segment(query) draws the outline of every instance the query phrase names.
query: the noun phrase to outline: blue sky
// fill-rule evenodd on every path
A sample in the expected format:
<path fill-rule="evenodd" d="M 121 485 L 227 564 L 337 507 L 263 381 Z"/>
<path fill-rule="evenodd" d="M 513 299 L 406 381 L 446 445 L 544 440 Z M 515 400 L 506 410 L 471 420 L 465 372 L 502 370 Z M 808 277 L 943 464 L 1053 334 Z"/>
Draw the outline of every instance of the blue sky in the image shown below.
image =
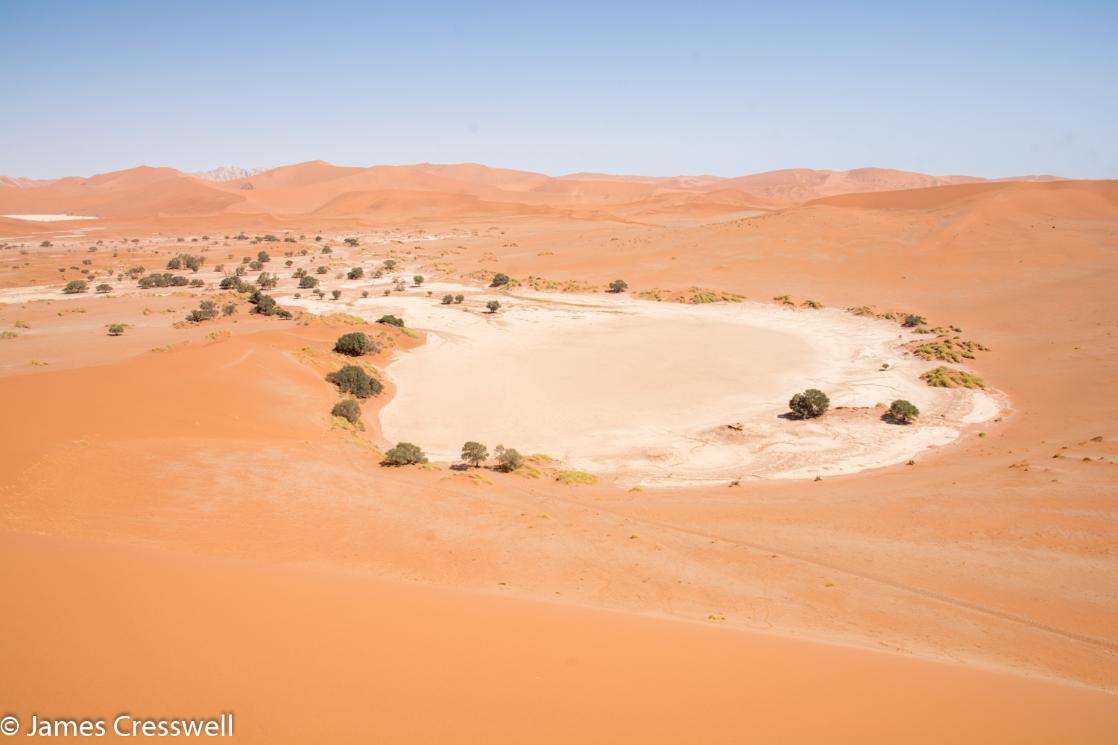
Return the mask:
<path fill-rule="evenodd" d="M 788 167 L 833 168 L 882 166 L 936 173 L 994 176 L 1042 173 L 1088 178 L 1118 178 L 1118 2 L 912 3 L 425 3 L 160 2 L 66 2 L 0 0 L 0 174 L 39 177 L 89 174 L 144 164 L 199 170 L 226 164 L 263 167 L 319 158 L 344 165 L 469 161 L 557 174 L 583 170 L 638 174 L 741 174 Z"/>

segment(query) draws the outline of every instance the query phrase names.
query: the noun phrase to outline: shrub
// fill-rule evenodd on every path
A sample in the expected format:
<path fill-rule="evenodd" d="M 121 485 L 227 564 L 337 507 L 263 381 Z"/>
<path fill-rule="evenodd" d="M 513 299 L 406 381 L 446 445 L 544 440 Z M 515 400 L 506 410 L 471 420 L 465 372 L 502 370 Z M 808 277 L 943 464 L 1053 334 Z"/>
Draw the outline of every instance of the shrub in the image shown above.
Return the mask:
<path fill-rule="evenodd" d="M 523 457 L 517 450 L 510 448 L 506 448 L 502 445 L 498 445 L 495 451 L 495 453 L 501 469 L 507 472 L 511 472 L 520 467 L 523 463 Z"/>
<path fill-rule="evenodd" d="M 507 285 L 510 279 L 507 274 L 498 272 L 492 278 L 490 286 L 493 287 L 498 287 Z"/>
<path fill-rule="evenodd" d="M 809 389 L 801 393 L 795 394 L 789 402 L 789 407 L 796 416 L 801 419 L 816 418 L 823 415 L 830 406 L 829 398 L 823 392 L 817 389 Z"/>
<path fill-rule="evenodd" d="M 449 304 L 453 303 L 454 297 L 450 294 L 446 294 L 448 295 L 444 295 L 441 301 L 442 304 Z"/>
<path fill-rule="evenodd" d="M 386 259 L 382 265 L 384 269 L 390 271 L 394 269 L 397 263 L 394 259 Z"/>
<path fill-rule="evenodd" d="M 914 314 L 908 314 L 903 317 L 902 325 L 907 328 L 913 328 L 925 325 L 927 320 L 922 316 Z"/>
<path fill-rule="evenodd" d="M 338 353 L 350 356 L 360 356 L 368 354 L 376 354 L 379 350 L 378 346 L 372 341 L 368 335 L 362 332 L 351 332 L 343 335 L 338 338 L 334 347 L 334 351 Z"/>
<path fill-rule="evenodd" d="M 427 459 L 422 450 L 416 445 L 406 442 L 400 442 L 394 447 L 388 450 L 385 454 L 383 464 L 391 466 L 399 466 L 426 463 Z"/>
<path fill-rule="evenodd" d="M 461 453 L 461 458 L 475 467 L 488 458 L 488 450 L 484 444 L 474 441 L 468 441 L 463 445 Z"/>
<path fill-rule="evenodd" d="M 363 268 L 359 267 L 355 267 L 350 269 L 347 276 L 349 280 L 356 280 L 360 279 L 364 276 L 364 272 Z"/>
<path fill-rule="evenodd" d="M 609 292 L 614 293 L 620 293 L 625 291 L 628 287 L 627 283 L 621 279 L 617 279 L 609 284 Z"/>
<path fill-rule="evenodd" d="M 977 388 L 985 388 L 984 382 L 980 377 L 968 372 L 947 367 L 941 366 L 923 373 L 920 377 L 930 386 L 950 388 L 954 387 Z"/>
<path fill-rule="evenodd" d="M 325 275 L 328 271 L 328 267 L 324 265 L 316 268 L 316 273 L 320 275 Z"/>
<path fill-rule="evenodd" d="M 377 323 L 395 326 L 399 328 L 403 328 L 405 324 L 403 319 L 395 316 L 396 315 L 385 315 L 378 319 Z"/>
<path fill-rule="evenodd" d="M 166 268 L 169 270 L 182 270 L 182 262 L 180 257 L 176 256 L 171 259 L 167 262 Z"/>
<path fill-rule="evenodd" d="M 236 303 L 230 302 L 222 306 L 222 311 L 224 316 L 230 316 L 236 313 L 237 307 Z"/>
<path fill-rule="evenodd" d="M 330 373 L 326 376 L 326 380 L 336 385 L 341 393 L 349 393 L 359 398 L 367 398 L 377 395 L 384 389 L 380 381 L 372 377 L 361 367 L 354 365 L 346 365 L 338 370 Z"/>
<path fill-rule="evenodd" d="M 415 286 L 421 286 L 425 279 L 422 275 L 413 275 L 413 281 Z"/>
<path fill-rule="evenodd" d="M 331 295 L 334 300 L 338 300 L 342 294 L 340 290 L 336 289 L 335 289 L 331 291 Z"/>
<path fill-rule="evenodd" d="M 352 399 L 346 399 L 335 404 L 331 411 L 332 416 L 344 418 L 351 424 L 355 424 L 360 420 L 361 412 L 360 406 L 356 400 Z"/>
<path fill-rule="evenodd" d="M 77 294 L 86 292 L 88 288 L 88 282 L 84 280 L 71 280 L 64 286 L 63 291 L 66 294 Z"/>
<path fill-rule="evenodd" d="M 264 289 L 270 289 L 275 288 L 278 284 L 279 278 L 274 274 L 266 272 L 262 272 L 256 280 L 258 286 Z"/>
<path fill-rule="evenodd" d="M 195 323 L 212 319 L 217 317 L 218 313 L 215 302 L 211 300 L 204 300 L 199 303 L 199 308 L 193 311 L 187 316 L 187 321 Z"/>
<path fill-rule="evenodd" d="M 497 300 L 492 300 L 486 303 L 486 307 L 490 313 L 494 313 L 500 308 L 500 304 Z"/>
<path fill-rule="evenodd" d="M 348 237 L 350 238 L 345 238 L 343 242 L 350 247 L 356 247 L 358 244 L 358 238 Z"/>
<path fill-rule="evenodd" d="M 462 294 L 459 294 L 455 295 L 454 300 L 455 304 L 461 304 L 464 300 L 464 295 Z"/>
<path fill-rule="evenodd" d="M 919 415 L 919 410 L 915 405 L 906 400 L 894 400 L 889 409 L 889 414 L 893 420 L 907 424 L 915 420 Z"/>
<path fill-rule="evenodd" d="M 316 278 L 308 275 L 305 275 L 300 278 L 299 287 L 302 289 L 309 289 L 317 287 L 318 281 Z"/>
<path fill-rule="evenodd" d="M 117 323 L 107 324 L 107 329 L 108 335 L 113 336 L 118 336 L 123 335 L 126 328 L 125 324 Z"/>
<path fill-rule="evenodd" d="M 138 286 L 142 289 L 149 289 L 155 287 L 159 288 L 172 286 L 176 287 L 189 285 L 189 281 L 185 276 L 175 275 L 165 272 L 152 274 L 142 277 L 138 282 Z"/>
<path fill-rule="evenodd" d="M 261 263 L 261 264 L 269 262 L 271 258 L 267 251 L 259 251 L 257 255 L 257 262 Z"/>
<path fill-rule="evenodd" d="M 205 284 L 204 280 L 198 278 L 190 280 L 189 286 L 193 288 L 204 288 Z"/>
<path fill-rule="evenodd" d="M 96 292 L 102 294 L 110 293 L 112 291 L 112 287 L 110 285 L 102 283 L 97 285 L 95 289 Z"/>

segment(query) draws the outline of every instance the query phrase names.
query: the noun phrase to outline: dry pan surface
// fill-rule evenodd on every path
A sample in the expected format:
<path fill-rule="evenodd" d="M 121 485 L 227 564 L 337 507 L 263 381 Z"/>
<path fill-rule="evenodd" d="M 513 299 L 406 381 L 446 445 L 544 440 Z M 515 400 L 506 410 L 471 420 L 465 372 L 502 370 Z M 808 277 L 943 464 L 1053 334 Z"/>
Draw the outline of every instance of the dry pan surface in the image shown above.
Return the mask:
<path fill-rule="evenodd" d="M 614 475 L 623 482 L 661 484 L 756 478 L 799 478 L 850 473 L 905 461 L 930 448 L 952 442 L 964 426 L 996 416 L 997 407 L 989 393 L 928 388 L 917 376 L 934 365 L 910 357 L 901 345 L 915 337 L 888 322 L 858 318 L 837 310 L 791 310 L 755 303 L 691 306 L 613 297 L 565 296 L 560 301 L 538 293 L 502 297 L 498 314 L 469 312 L 413 297 L 361 301 L 377 306 L 390 302 L 412 325 L 429 331 L 427 345 L 399 356 L 388 368 L 398 393 L 381 414 L 385 439 L 417 442 L 436 460 L 454 460 L 467 439 L 515 447 L 524 453 L 543 453 L 583 470 Z M 836 410 L 819 421 L 796 421 L 786 417 L 790 395 L 812 387 L 827 391 Z M 924 414 L 918 424 L 903 426 L 883 422 L 879 406 L 900 397 L 915 402 Z"/>

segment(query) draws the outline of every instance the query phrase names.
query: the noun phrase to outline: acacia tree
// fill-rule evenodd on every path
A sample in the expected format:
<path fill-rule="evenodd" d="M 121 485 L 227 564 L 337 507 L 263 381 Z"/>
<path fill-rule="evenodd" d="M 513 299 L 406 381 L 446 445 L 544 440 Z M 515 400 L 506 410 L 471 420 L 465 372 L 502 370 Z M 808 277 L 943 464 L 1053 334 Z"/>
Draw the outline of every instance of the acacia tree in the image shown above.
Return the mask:
<path fill-rule="evenodd" d="M 627 283 L 621 279 L 617 279 L 609 284 L 609 292 L 617 294 L 625 291 L 628 287 Z"/>
<path fill-rule="evenodd" d="M 920 412 L 916 406 L 907 400 L 894 400 L 891 405 L 889 411 L 889 415 L 895 421 L 905 424 L 911 423 L 918 417 Z"/>
<path fill-rule="evenodd" d="M 803 392 L 795 394 L 789 402 L 789 407 L 796 416 L 801 419 L 816 418 L 823 415 L 829 407 L 830 402 L 826 394 L 817 389 L 808 389 Z"/>
<path fill-rule="evenodd" d="M 468 441 L 463 445 L 461 455 L 462 459 L 468 463 L 472 464 L 475 468 L 488 458 L 488 450 L 484 444 L 474 441 Z"/>
<path fill-rule="evenodd" d="M 490 313 L 495 313 L 500 307 L 499 301 L 493 300 L 487 302 L 486 307 Z"/>

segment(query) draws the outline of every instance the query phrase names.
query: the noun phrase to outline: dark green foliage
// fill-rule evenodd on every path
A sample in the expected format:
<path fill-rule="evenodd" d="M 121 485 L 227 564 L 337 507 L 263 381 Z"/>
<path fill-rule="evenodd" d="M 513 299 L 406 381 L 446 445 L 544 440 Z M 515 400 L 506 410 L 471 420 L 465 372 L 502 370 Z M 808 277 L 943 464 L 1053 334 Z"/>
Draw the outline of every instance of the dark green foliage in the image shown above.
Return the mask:
<path fill-rule="evenodd" d="M 453 303 L 454 297 L 450 294 L 446 294 L 448 295 L 444 295 L 441 301 L 442 304 L 449 304 Z"/>
<path fill-rule="evenodd" d="M 118 336 L 122 335 L 127 327 L 123 324 L 118 323 L 114 323 L 107 326 L 107 331 L 108 335 L 113 336 Z"/>
<path fill-rule="evenodd" d="M 193 311 L 187 316 L 187 320 L 193 323 L 196 323 L 215 318 L 219 315 L 215 302 L 211 300 L 204 300 L 200 302 L 199 308 Z"/>
<path fill-rule="evenodd" d="M 828 396 L 818 389 L 809 389 L 801 393 L 795 394 L 789 402 L 789 407 L 796 416 L 801 419 L 815 418 L 821 416 L 828 410 L 830 404 Z"/>
<path fill-rule="evenodd" d="M 496 273 L 492 278 L 490 286 L 493 287 L 497 287 L 504 286 L 508 284 L 510 279 L 507 274 L 501 273 Z"/>
<path fill-rule="evenodd" d="M 493 300 L 487 302 L 486 307 L 490 313 L 495 313 L 500 307 L 499 301 Z"/>
<path fill-rule="evenodd" d="M 328 271 L 328 267 L 326 266 L 319 266 L 316 270 L 317 274 L 323 275 L 327 273 Z"/>
<path fill-rule="evenodd" d="M 488 450 L 484 444 L 474 441 L 468 441 L 463 445 L 461 453 L 461 458 L 475 467 L 488 458 Z"/>
<path fill-rule="evenodd" d="M 383 269 L 390 271 L 395 268 L 397 262 L 392 259 L 386 259 L 383 263 Z"/>
<path fill-rule="evenodd" d="M 351 356 L 360 356 L 368 354 L 375 354 L 379 352 L 379 348 L 368 335 L 362 332 L 350 332 L 339 337 L 336 342 L 334 349 L 335 352 Z"/>
<path fill-rule="evenodd" d="M 141 289 L 187 286 L 190 283 L 187 277 L 179 275 L 175 275 L 165 272 L 163 273 L 156 273 L 144 276 L 139 280 L 138 285 Z"/>
<path fill-rule="evenodd" d="M 245 282 L 238 276 L 224 277 L 219 284 L 219 288 L 225 290 L 232 289 L 238 292 L 255 292 L 256 288 L 252 284 Z"/>
<path fill-rule="evenodd" d="M 222 312 L 224 316 L 230 316 L 235 314 L 237 310 L 237 305 L 231 302 L 223 305 L 222 308 Z"/>
<path fill-rule="evenodd" d="M 355 424 L 360 420 L 361 412 L 360 406 L 356 400 L 352 399 L 345 399 L 334 405 L 331 412 L 332 416 L 345 418 L 350 424 Z"/>
<path fill-rule="evenodd" d="M 455 295 L 454 300 L 455 304 L 461 304 L 464 300 L 464 295 L 462 294 L 459 294 Z"/>
<path fill-rule="evenodd" d="M 364 272 L 363 268 L 359 267 L 355 267 L 350 269 L 347 276 L 349 280 L 356 280 L 360 279 L 364 276 Z"/>
<path fill-rule="evenodd" d="M 376 323 L 395 326 L 401 328 L 403 328 L 405 324 L 403 319 L 392 315 L 383 315 Z"/>
<path fill-rule="evenodd" d="M 391 466 L 399 466 L 426 463 L 427 459 L 422 450 L 416 445 L 406 442 L 400 442 L 394 447 L 388 450 L 382 463 Z"/>
<path fill-rule="evenodd" d="M 625 291 L 628 287 L 627 283 L 621 279 L 617 279 L 610 283 L 609 288 L 609 292 L 614 293 L 620 293 Z"/>
<path fill-rule="evenodd" d="M 88 288 L 88 282 L 84 280 L 71 280 L 64 286 L 63 291 L 66 294 L 77 294 L 86 292 Z"/>
<path fill-rule="evenodd" d="M 326 376 L 326 380 L 336 385 L 341 393 L 348 393 L 360 398 L 367 398 L 377 395 L 384 389 L 380 381 L 372 377 L 361 367 L 354 365 L 346 365 L 338 370 L 330 373 Z"/>
<path fill-rule="evenodd" d="M 103 294 L 108 293 L 112 291 L 112 287 L 110 285 L 102 283 L 97 285 L 95 289 L 97 293 Z"/>
<path fill-rule="evenodd" d="M 309 275 L 305 275 L 300 278 L 299 287 L 302 289 L 309 289 L 317 287 L 318 283 L 318 279 Z"/>
<path fill-rule="evenodd" d="M 414 275 L 413 280 L 415 286 L 420 286 L 426 279 L 421 275 Z"/>
<path fill-rule="evenodd" d="M 348 246 L 352 247 L 356 247 L 358 244 L 358 239 L 352 237 L 344 239 L 344 243 Z"/>
<path fill-rule="evenodd" d="M 919 410 L 915 405 L 906 400 L 894 400 L 891 405 L 889 411 L 889 415 L 895 421 L 907 424 L 915 420 L 919 415 Z"/>

